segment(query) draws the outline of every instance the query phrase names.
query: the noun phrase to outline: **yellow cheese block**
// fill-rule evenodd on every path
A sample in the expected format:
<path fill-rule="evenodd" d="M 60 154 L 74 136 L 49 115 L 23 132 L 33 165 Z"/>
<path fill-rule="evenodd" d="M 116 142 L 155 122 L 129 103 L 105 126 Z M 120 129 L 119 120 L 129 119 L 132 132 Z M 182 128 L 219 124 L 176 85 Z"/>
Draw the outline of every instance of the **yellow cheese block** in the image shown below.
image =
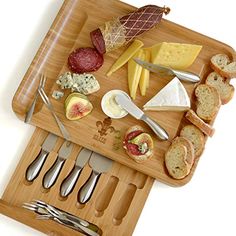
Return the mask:
<path fill-rule="evenodd" d="M 129 60 L 128 63 L 128 85 L 130 93 L 131 98 L 134 99 L 136 98 L 136 94 L 137 90 L 141 75 L 142 69 L 143 68 L 132 59 L 134 58 L 138 58 L 144 61 L 145 57 L 143 50 L 139 50 L 134 56 L 134 57 Z"/>
<path fill-rule="evenodd" d="M 195 60 L 202 48 L 202 46 L 200 45 L 186 44 L 174 43 L 170 43 L 165 42 L 158 44 L 154 45 L 151 49 L 151 57 L 152 63 L 170 67 L 174 69 L 179 69 L 183 70 L 189 67 Z"/>
<path fill-rule="evenodd" d="M 140 92 L 142 96 L 145 96 L 146 94 L 146 90 L 149 86 L 149 83 L 150 71 L 144 68 L 142 68 L 141 77 L 139 83 Z M 148 62 L 150 61 L 150 51 L 148 50 L 143 50 L 145 59 L 144 60 Z"/>
<path fill-rule="evenodd" d="M 139 40 L 134 40 L 133 42 L 124 52 L 117 60 L 112 66 L 108 72 L 107 71 L 107 76 L 111 76 L 111 74 L 120 68 L 129 61 L 138 50 L 143 46 L 143 42 L 142 42 Z"/>

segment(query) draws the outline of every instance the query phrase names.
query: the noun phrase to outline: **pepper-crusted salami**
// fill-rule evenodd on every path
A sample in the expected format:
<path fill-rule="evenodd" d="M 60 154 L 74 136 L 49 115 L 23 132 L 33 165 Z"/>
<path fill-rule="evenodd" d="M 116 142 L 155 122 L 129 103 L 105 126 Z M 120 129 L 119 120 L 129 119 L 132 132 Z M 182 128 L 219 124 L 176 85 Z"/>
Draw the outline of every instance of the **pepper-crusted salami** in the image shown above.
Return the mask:
<path fill-rule="evenodd" d="M 139 9 L 124 16 L 111 21 L 106 22 L 104 25 L 95 30 L 90 33 L 91 39 L 93 44 L 101 54 L 111 51 L 120 47 L 124 45 L 132 40 L 137 36 L 144 32 L 149 30 L 161 21 L 163 13 L 168 14 L 170 10 L 168 7 L 160 7 L 153 5 L 147 5 Z"/>
<path fill-rule="evenodd" d="M 82 73 L 95 71 L 97 70 L 102 66 L 103 62 L 103 57 L 97 50 L 93 48 L 88 47 L 86 48 L 81 48 L 77 49 L 70 54 L 68 58 L 68 66 L 70 69 L 72 71 L 76 73 Z"/>

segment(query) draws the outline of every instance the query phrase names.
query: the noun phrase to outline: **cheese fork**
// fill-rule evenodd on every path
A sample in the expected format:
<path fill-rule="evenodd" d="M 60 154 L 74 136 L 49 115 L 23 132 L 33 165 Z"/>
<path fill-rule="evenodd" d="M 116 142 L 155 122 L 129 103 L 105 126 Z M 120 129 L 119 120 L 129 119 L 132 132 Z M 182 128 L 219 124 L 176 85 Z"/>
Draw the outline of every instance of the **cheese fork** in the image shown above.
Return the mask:
<path fill-rule="evenodd" d="M 38 89 L 43 88 L 44 88 L 46 82 L 46 78 L 42 73 L 40 77 L 40 82 L 34 98 L 32 103 L 26 114 L 25 121 L 23 122 L 28 123 L 31 121 L 35 108 L 36 103 L 39 95 Z"/>

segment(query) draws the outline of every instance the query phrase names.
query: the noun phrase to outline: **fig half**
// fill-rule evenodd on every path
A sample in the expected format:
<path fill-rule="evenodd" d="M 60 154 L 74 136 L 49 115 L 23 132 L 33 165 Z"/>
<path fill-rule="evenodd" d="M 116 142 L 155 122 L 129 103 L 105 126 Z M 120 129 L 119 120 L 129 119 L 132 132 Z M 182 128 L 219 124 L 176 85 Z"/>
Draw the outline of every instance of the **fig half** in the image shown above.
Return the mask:
<path fill-rule="evenodd" d="M 72 120 L 76 120 L 81 119 L 81 118 L 86 116 L 92 111 L 93 107 L 92 105 L 87 98 L 87 97 L 81 94 L 77 93 L 73 93 L 69 95 L 65 101 L 65 111 L 67 119 Z"/>

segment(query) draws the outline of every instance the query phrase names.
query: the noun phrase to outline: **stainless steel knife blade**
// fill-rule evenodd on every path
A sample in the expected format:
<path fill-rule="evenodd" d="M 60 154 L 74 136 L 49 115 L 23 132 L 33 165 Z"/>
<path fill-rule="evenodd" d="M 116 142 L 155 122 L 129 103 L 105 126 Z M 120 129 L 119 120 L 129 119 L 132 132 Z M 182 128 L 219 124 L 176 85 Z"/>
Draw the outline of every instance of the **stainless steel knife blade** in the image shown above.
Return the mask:
<path fill-rule="evenodd" d="M 55 183 L 64 164 L 66 159 L 70 156 L 73 146 L 73 145 L 71 142 L 65 141 L 61 147 L 58 153 L 58 157 L 50 169 L 48 170 L 43 179 L 43 187 L 46 189 L 48 189 L 52 187 Z"/>
<path fill-rule="evenodd" d="M 144 68 L 152 72 L 159 74 L 160 76 L 171 75 L 178 77 L 179 79 L 184 81 L 191 82 L 195 83 L 200 81 L 200 77 L 197 75 L 191 72 L 184 71 L 172 69 L 172 68 L 160 65 L 154 64 L 141 60 L 138 58 L 134 58 L 134 61 L 140 65 Z"/>
<path fill-rule="evenodd" d="M 131 115 L 137 119 L 144 121 L 153 131 L 161 140 L 168 140 L 169 136 L 167 132 L 158 124 L 153 120 L 144 114 L 144 112 L 140 109 L 130 100 L 124 95 L 122 94 L 118 94 L 115 98 L 116 102 Z"/>
<path fill-rule="evenodd" d="M 39 174 L 42 167 L 45 162 L 48 155 L 52 150 L 55 145 L 56 142 L 58 137 L 55 135 L 51 133 L 49 133 L 49 134 L 45 140 L 42 145 L 42 148 L 39 154 L 36 158 L 29 166 L 26 171 L 26 179 L 27 181 L 32 182 Z"/>
<path fill-rule="evenodd" d="M 86 182 L 81 188 L 78 194 L 78 201 L 82 204 L 84 204 L 89 201 L 93 193 L 97 183 L 101 174 L 107 172 L 112 168 L 113 162 L 113 161 L 97 153 L 93 152 L 90 158 L 89 163 L 89 164 L 92 169 L 90 176 Z"/>
<path fill-rule="evenodd" d="M 92 153 L 92 151 L 85 148 L 82 148 L 80 152 L 77 157 L 75 165 L 73 169 L 69 174 L 64 180 L 61 185 L 60 189 L 60 193 L 62 197 L 67 197 L 73 190 L 76 183 L 83 168 L 85 166 L 89 159 Z"/>

